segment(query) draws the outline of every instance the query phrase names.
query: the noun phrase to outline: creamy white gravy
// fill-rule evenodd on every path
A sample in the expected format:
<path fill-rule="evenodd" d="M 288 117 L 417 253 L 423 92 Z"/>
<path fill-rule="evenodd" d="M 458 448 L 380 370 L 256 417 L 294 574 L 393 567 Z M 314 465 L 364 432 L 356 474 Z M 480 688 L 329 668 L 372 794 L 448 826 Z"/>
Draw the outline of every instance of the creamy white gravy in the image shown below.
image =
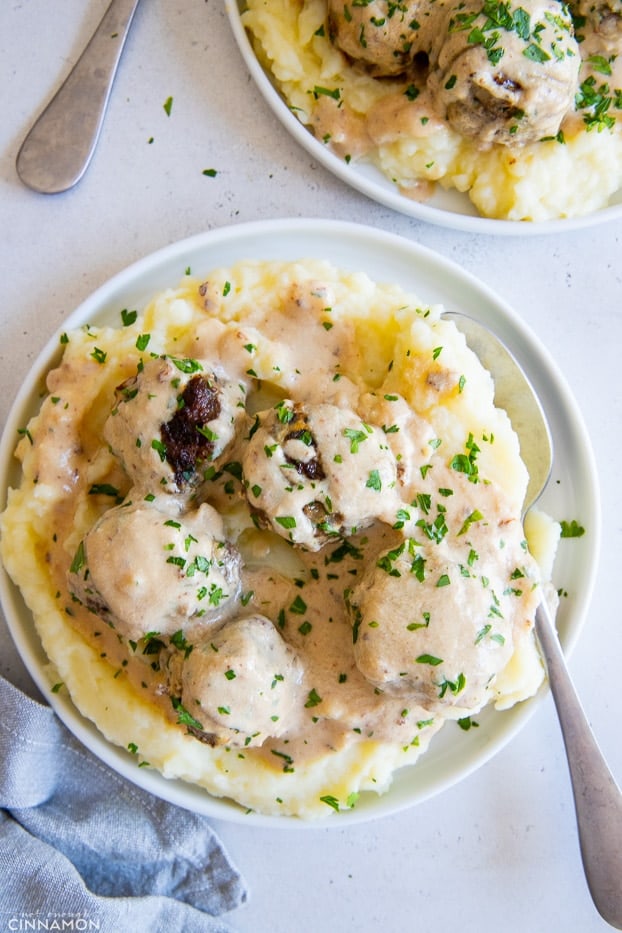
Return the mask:
<path fill-rule="evenodd" d="M 292 285 L 281 305 L 247 306 L 242 322 L 211 317 L 223 299 L 208 280 L 192 298 L 207 317 L 187 333 L 174 355 L 199 373 L 217 374 L 219 386 L 236 387 L 231 441 L 213 457 L 200 462 L 186 489 L 176 489 L 162 446 L 161 422 L 148 425 L 149 398 L 165 412 L 154 382 L 142 398 L 132 379 L 154 363 L 149 351 L 114 354 L 114 331 L 96 335 L 97 344 L 109 348 L 110 360 L 69 349 L 47 381 L 49 394 L 31 427 L 33 480 L 48 491 L 53 531 L 41 553 L 69 622 L 116 671 L 182 729 L 190 727 L 197 740 L 230 744 L 286 770 L 349 744 L 373 740 L 406 746 L 424 744 L 447 718 L 465 718 L 493 699 L 495 679 L 530 632 L 539 592 L 537 567 L 526 549 L 517 503 L 478 469 L 478 449 L 493 443 L 492 430 L 474 437 L 466 426 L 459 445 L 439 433 L 437 412 L 470 389 L 456 365 L 449 331 L 432 351 L 414 347 L 387 366 L 364 338 L 362 324 L 339 314 L 330 285 L 315 280 Z M 189 585 L 189 563 L 207 591 L 211 576 L 201 565 L 200 534 L 239 553 L 238 565 L 219 569 L 219 598 L 203 616 L 197 609 L 168 609 L 166 632 L 153 617 L 162 601 L 175 601 L 169 589 L 161 590 L 163 574 L 172 572 L 170 587 Z M 254 615 L 270 621 L 269 645 L 244 641 L 237 672 L 235 659 L 211 676 L 209 666 L 231 622 Z M 105 444 L 106 424 L 135 402 L 141 415 L 128 447 L 141 443 L 145 467 L 127 464 Z M 127 599 L 137 585 L 163 595 L 149 605 L 140 632 L 141 601 L 134 604 L 131 622 L 113 613 L 101 594 L 122 585 Z M 89 572 L 89 533 L 110 514 L 119 517 L 109 546 L 129 553 L 100 558 Z M 156 520 L 149 547 L 130 546 L 122 524 L 134 509 Z M 264 485 L 274 483 L 271 498 L 254 475 L 263 452 L 267 463 L 294 443 L 275 475 L 259 471 Z M 184 663 L 200 649 L 206 662 L 184 687 Z M 296 544 L 291 520 L 312 515 L 306 539 Z M 110 369 L 95 405 L 83 387 Z M 179 369 L 179 384 L 161 389 L 176 401 L 192 375 Z M 404 395 L 410 384 L 424 403 L 415 411 Z M 273 716 L 266 715 L 264 699 L 281 698 Z M 243 728 L 234 717 L 237 703 L 247 713 Z M 285 401 L 305 415 L 289 421 Z M 322 405 L 325 417 L 320 431 L 312 416 Z M 253 456 L 248 452 L 263 430 L 266 439 Z M 299 432 L 287 441 L 275 428 Z M 209 517 L 199 529 L 199 506 Z"/>
<path fill-rule="evenodd" d="M 447 0 L 405 0 L 401 4 L 378 0 L 360 4 L 328 0 L 325 33 L 355 71 L 367 72 L 386 88 L 369 111 L 363 114 L 336 93 L 318 93 L 310 115 L 315 134 L 343 157 L 359 158 L 374 148 L 405 138 L 420 139 L 448 126 L 483 151 L 498 143 L 512 148 L 588 129 L 601 131 L 614 124 L 619 113 L 622 82 L 622 16 L 615 0 L 596 5 L 580 0 L 566 5 L 556 0 L 524 0 L 520 3 L 474 0 L 458 3 Z"/>

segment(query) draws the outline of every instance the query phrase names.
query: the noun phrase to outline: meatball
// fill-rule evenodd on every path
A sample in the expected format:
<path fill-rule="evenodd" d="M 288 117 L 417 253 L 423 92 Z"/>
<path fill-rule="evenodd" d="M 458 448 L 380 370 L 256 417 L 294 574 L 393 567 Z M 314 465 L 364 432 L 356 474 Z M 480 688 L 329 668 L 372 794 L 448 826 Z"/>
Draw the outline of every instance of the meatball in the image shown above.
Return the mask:
<path fill-rule="evenodd" d="M 70 591 L 76 598 L 111 625 L 127 640 L 137 641 L 148 633 L 169 636 L 192 623 L 204 627 L 220 622 L 230 614 L 239 590 L 240 561 L 237 552 L 224 540 L 221 519 L 211 506 L 204 504 L 194 512 L 186 512 L 181 518 L 171 509 L 160 508 L 157 504 L 139 501 L 110 509 L 101 517 L 83 539 L 70 569 L 68 583 Z"/>
<path fill-rule="evenodd" d="M 338 0 L 329 0 L 328 7 L 329 33 L 334 44 L 349 57 L 366 65 L 369 72 L 377 77 L 398 75 L 407 70 L 415 54 L 426 43 L 421 34 L 430 18 L 430 0 L 406 0 L 400 4 L 386 0 L 372 0 L 366 3 L 353 4 Z"/>
<path fill-rule="evenodd" d="M 302 677 L 302 669 L 294 649 L 284 641 L 271 621 L 260 614 L 230 621 L 209 640 L 194 645 L 183 665 L 181 678 L 183 707 L 195 721 L 193 730 L 213 744 L 227 743 L 236 746 L 261 745 L 269 736 L 278 737 L 290 726 Z"/>
<path fill-rule="evenodd" d="M 331 537 L 352 534 L 378 518 L 392 521 L 399 506 L 396 462 L 383 430 L 363 422 L 355 412 L 324 404 L 305 407 L 287 400 L 278 403 L 275 408 L 259 415 L 258 427 L 253 434 L 244 454 L 242 464 L 247 497 L 259 521 L 293 543 L 315 552 Z"/>
<path fill-rule="evenodd" d="M 577 20 L 585 22 L 597 35 L 601 39 L 608 41 L 617 41 L 616 51 L 620 51 L 620 43 L 622 39 L 622 3 L 618 0 L 579 0 L 573 0 L 569 5 Z"/>
<path fill-rule="evenodd" d="M 508 585 L 495 570 L 488 578 L 471 570 L 462 555 L 454 557 L 446 547 L 416 545 L 412 539 L 405 539 L 400 545 L 381 554 L 350 594 L 349 603 L 353 621 L 354 655 L 357 667 L 370 682 L 387 693 L 410 698 L 432 712 L 454 706 L 466 710 L 477 710 L 490 698 L 488 692 L 497 673 L 505 667 L 513 651 L 513 596 L 506 593 Z"/>
<path fill-rule="evenodd" d="M 435 107 L 455 131 L 474 140 L 482 150 L 494 144 L 514 146 L 533 142 L 556 135 L 567 112 L 572 108 L 577 87 L 581 58 L 568 9 L 556 0 L 527 0 L 513 12 L 510 6 L 496 5 L 496 16 L 473 0 L 452 7 L 444 14 L 446 26 L 430 56 L 431 66 L 428 83 Z"/>
<path fill-rule="evenodd" d="M 134 485 L 155 491 L 163 489 L 174 494 L 191 490 L 201 481 L 200 468 L 221 455 L 233 439 L 238 421 L 244 414 L 245 387 L 235 383 L 224 382 L 211 372 L 207 374 L 199 362 L 162 357 L 146 362 L 142 370 L 118 387 L 116 405 L 105 424 L 104 436 L 115 454 L 120 458 Z"/>

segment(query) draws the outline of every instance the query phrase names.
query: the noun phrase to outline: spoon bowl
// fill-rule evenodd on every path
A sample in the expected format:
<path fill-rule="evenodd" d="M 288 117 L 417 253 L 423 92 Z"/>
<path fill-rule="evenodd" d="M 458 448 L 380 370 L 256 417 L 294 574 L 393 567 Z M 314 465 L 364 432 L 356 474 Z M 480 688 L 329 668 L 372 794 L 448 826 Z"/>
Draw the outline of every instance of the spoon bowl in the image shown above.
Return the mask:
<path fill-rule="evenodd" d="M 572 682 L 559 641 L 554 620 L 544 598 L 535 615 L 535 629 L 565 743 L 574 798 L 582 859 L 589 889 L 595 905 L 604 920 L 617 929 L 622 929 L 622 794 L 611 773 L 594 737 Z M 443 318 L 452 321 L 463 334 L 468 345 L 492 375 L 495 386 L 495 403 L 507 412 L 519 439 L 521 455 L 530 476 L 523 507 L 523 514 L 535 503 L 547 485 L 553 465 L 553 447 L 551 434 L 543 408 L 527 376 L 506 346 L 489 328 L 472 318 L 459 312 L 444 312 Z"/>
<path fill-rule="evenodd" d="M 477 320 L 460 312 L 447 311 L 443 314 L 443 318 L 454 322 L 465 337 L 467 344 L 488 371 L 492 374 L 495 386 L 495 404 L 506 411 L 519 438 L 522 458 L 528 470 L 529 478 L 523 506 L 524 514 L 537 501 L 549 480 L 553 462 L 553 443 L 550 429 L 543 408 L 531 383 L 513 355 L 497 336 Z"/>

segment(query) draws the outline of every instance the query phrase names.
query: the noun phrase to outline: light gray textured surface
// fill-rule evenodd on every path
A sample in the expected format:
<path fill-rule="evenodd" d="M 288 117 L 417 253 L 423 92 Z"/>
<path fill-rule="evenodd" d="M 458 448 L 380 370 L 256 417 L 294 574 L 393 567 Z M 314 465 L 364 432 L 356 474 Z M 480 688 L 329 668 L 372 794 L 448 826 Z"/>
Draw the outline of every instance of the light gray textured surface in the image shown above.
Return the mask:
<path fill-rule="evenodd" d="M 81 50 L 106 7 L 106 1 L 9 0 L 0 6 L 0 75 L 4 105 L 0 125 L 0 237 L 3 273 L 0 284 L 0 424 L 35 356 L 68 313 L 110 276 L 156 248 L 202 230 L 259 218 L 304 216 L 346 219 L 382 227 L 429 246 L 477 274 L 515 308 L 546 345 L 571 386 L 587 424 L 599 466 L 603 505 L 603 549 L 593 609 L 570 664 L 590 719 L 617 778 L 622 779 L 619 675 L 622 639 L 618 593 L 622 530 L 620 349 L 622 345 L 622 222 L 554 237 L 500 238 L 474 236 L 420 223 L 375 204 L 326 173 L 286 133 L 249 80 L 219 0 L 145 0 L 136 14 L 95 158 L 79 186 L 64 195 L 40 196 L 20 185 L 13 165 L 21 139 Z M 250 902 L 228 918 L 241 933 L 295 933 L 459 928 L 462 933 L 517 933 L 565 930 L 593 933 L 606 928 L 591 905 L 581 869 L 565 760 L 552 704 L 549 700 L 515 741 L 474 776 L 421 807 L 373 823 L 344 829 L 276 832 L 224 823 L 216 827 L 251 886 Z M 0 672 L 26 688 L 29 681 L 0 618 Z M 174 98 L 170 117 L 162 108 L 167 97 Z"/>

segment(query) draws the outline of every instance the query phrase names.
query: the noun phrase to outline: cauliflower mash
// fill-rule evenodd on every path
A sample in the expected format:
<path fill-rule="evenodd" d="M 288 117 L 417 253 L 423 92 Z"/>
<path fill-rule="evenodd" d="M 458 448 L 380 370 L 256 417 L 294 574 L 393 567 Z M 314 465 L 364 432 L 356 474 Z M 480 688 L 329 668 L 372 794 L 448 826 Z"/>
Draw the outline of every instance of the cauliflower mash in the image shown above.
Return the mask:
<path fill-rule="evenodd" d="M 619 0 L 605 0 L 598 4 L 575 0 L 568 5 L 558 0 L 404 0 L 400 3 L 383 0 L 350 3 L 345 0 L 247 0 L 242 18 L 258 57 L 293 112 L 321 142 L 346 161 L 370 160 L 407 197 L 425 201 L 438 185 L 467 194 L 482 216 L 519 221 L 538 221 L 582 215 L 603 208 L 622 185 L 622 6 Z"/>
<path fill-rule="evenodd" d="M 78 709 L 142 765 L 190 782 L 257 812 L 313 818 L 353 807 L 361 791 L 385 792 L 397 768 L 414 763 L 446 721 L 465 722 L 489 703 L 501 710 L 535 693 L 544 676 L 532 629 L 535 609 L 547 586 L 556 539 L 554 523 L 542 516 L 532 523 L 535 560 L 527 545 L 520 515 L 527 478 L 509 417 L 493 405 L 493 381 L 439 306 L 427 306 L 415 295 L 321 261 L 244 261 L 158 294 L 141 314 L 121 308 L 118 327 L 88 326 L 62 336 L 62 358 L 48 374 L 46 396 L 16 447 L 23 480 L 10 494 L 1 521 L 2 560 L 33 614 L 50 666 L 50 682 L 63 684 Z"/>

